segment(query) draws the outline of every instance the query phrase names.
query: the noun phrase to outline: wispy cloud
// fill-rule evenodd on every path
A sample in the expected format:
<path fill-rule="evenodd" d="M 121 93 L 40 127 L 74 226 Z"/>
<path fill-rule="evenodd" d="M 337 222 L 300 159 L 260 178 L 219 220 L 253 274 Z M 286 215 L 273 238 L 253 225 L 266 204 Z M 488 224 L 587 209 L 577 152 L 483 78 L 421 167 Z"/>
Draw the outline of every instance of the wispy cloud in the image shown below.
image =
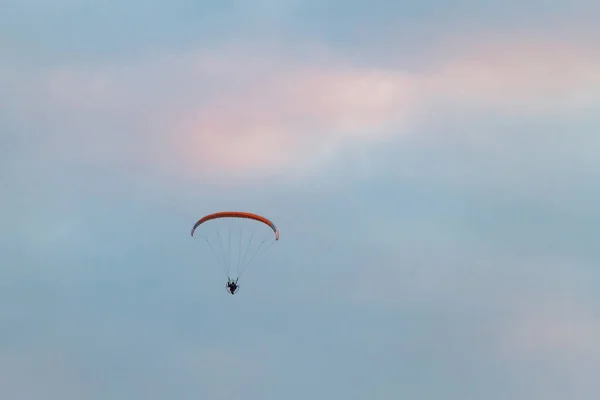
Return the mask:
<path fill-rule="evenodd" d="M 549 310 L 537 309 L 520 316 L 519 320 L 515 322 L 512 332 L 508 332 L 507 341 L 512 351 L 523 355 L 527 354 L 542 357 L 552 357 L 559 361 L 567 361 L 575 357 L 584 356 L 600 364 L 600 346 L 597 341 L 600 330 L 600 320 L 592 315 L 581 315 L 581 307 L 573 307 L 568 313 L 561 315 L 548 315 Z"/>
<path fill-rule="evenodd" d="M 363 148 L 415 134 L 432 119 L 454 121 L 457 115 L 467 118 L 467 111 L 514 115 L 563 114 L 594 107 L 600 97 L 600 54 L 593 48 L 536 39 L 503 40 L 492 38 L 469 39 L 447 44 L 429 64 L 417 70 L 356 66 L 342 60 L 307 63 L 262 52 L 204 52 L 101 67 L 70 66 L 19 77 L 20 85 L 12 93 L 25 109 L 20 111 L 28 118 L 50 118 L 60 146 L 94 152 L 106 147 L 106 153 L 128 146 L 124 153 L 130 161 L 137 161 L 143 152 L 146 163 L 160 163 L 175 156 L 179 161 L 167 166 L 185 174 L 212 176 L 216 173 L 237 175 L 286 170 L 297 171 L 329 161 L 343 148 Z M 477 143 L 486 133 L 466 133 Z"/>

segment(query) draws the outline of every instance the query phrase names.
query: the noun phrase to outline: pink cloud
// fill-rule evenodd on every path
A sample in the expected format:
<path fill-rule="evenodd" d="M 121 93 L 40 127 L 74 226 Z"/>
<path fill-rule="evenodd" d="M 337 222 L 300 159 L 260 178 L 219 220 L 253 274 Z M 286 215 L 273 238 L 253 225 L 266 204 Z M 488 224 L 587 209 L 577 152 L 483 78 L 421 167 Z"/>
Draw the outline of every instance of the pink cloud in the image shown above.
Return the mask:
<path fill-rule="evenodd" d="M 423 87 L 431 96 L 472 106 L 497 107 L 504 111 L 521 112 L 549 112 L 598 101 L 600 97 L 600 51 L 567 43 L 551 42 L 528 38 L 515 38 L 508 42 L 496 39 L 486 41 L 478 40 L 466 47 L 462 46 L 457 55 L 441 62 L 436 71 L 423 78 Z"/>
<path fill-rule="evenodd" d="M 555 299 L 551 302 L 531 304 L 507 322 L 504 329 L 498 329 L 499 343 L 498 353 L 500 359 L 508 363 L 514 368 L 522 372 L 522 379 L 529 381 L 536 390 L 536 397 L 551 398 L 562 398 L 587 399 L 596 398 L 600 390 L 596 373 L 600 367 L 600 345 L 598 341 L 600 334 L 600 317 L 590 308 L 591 304 L 567 302 Z"/>
<path fill-rule="evenodd" d="M 76 131 L 54 147 L 61 147 L 76 142 L 95 143 L 90 149 L 105 149 L 103 155 L 123 146 L 128 131 L 135 130 L 146 135 L 134 137 L 140 145 L 153 147 L 144 153 L 144 160 L 194 177 L 218 174 L 239 175 L 302 171 L 312 168 L 321 168 L 345 150 L 357 150 L 399 139 L 432 118 L 432 109 L 439 120 L 448 106 L 474 110 L 483 108 L 512 113 L 564 112 L 597 103 L 600 98 L 600 51 L 566 44 L 521 38 L 509 41 L 472 39 L 446 43 L 435 61 L 418 73 L 392 68 L 360 68 L 343 61 L 301 64 L 278 57 L 262 57 L 252 52 L 234 52 L 187 54 L 126 65 L 96 68 L 71 67 L 54 70 L 15 91 L 29 112 L 42 113 L 59 129 Z M 91 138 L 90 127 L 113 133 Z"/>
<path fill-rule="evenodd" d="M 592 103 L 600 97 L 600 53 L 566 45 L 522 40 L 516 43 L 493 43 L 484 48 L 478 44 L 462 48 L 458 54 L 439 61 L 422 73 L 415 73 L 394 69 L 360 68 L 340 62 L 322 66 L 280 64 L 280 69 L 273 69 L 264 77 L 260 72 L 264 65 L 239 71 L 247 80 L 225 91 L 197 108 L 188 110 L 178 118 L 177 140 L 184 149 L 180 154 L 192 171 L 205 171 L 212 167 L 230 173 L 250 173 L 254 171 L 291 170 L 303 169 L 311 165 L 320 166 L 330 160 L 342 149 L 361 148 L 399 138 L 417 127 L 421 121 L 431 118 L 431 107 L 460 106 L 464 108 L 482 108 L 512 113 L 563 112 Z"/>
<path fill-rule="evenodd" d="M 187 150 L 182 152 L 191 160 L 201 159 L 213 166 L 228 169 L 232 172 L 297 166 L 303 159 L 326 154 L 329 149 L 349 145 L 365 145 L 390 139 L 394 133 L 389 128 L 400 128 L 406 115 L 404 111 L 410 103 L 413 89 L 411 79 L 399 73 L 383 73 L 379 71 L 344 70 L 340 69 L 318 70 L 299 68 L 261 81 L 265 86 L 257 90 L 240 88 L 217 98 L 210 104 L 190 112 L 182 118 L 183 124 L 179 126 L 182 142 Z"/>
<path fill-rule="evenodd" d="M 505 321 L 497 330 L 498 348 L 502 356 L 506 359 L 516 361 L 541 360 L 563 366 L 578 367 L 593 364 L 600 368 L 600 315 L 595 311 L 596 307 L 593 287 L 590 283 L 591 273 L 588 265 L 569 260 L 558 260 L 554 259 L 522 264 L 517 267 L 524 270 L 522 280 L 526 282 L 533 281 L 544 284 L 540 286 L 521 285 L 528 291 L 513 291 L 511 297 L 505 300 L 509 312 Z M 579 270 L 578 274 L 573 274 L 573 269 Z"/>
<path fill-rule="evenodd" d="M 510 331 L 506 333 L 505 344 L 512 352 L 533 355 L 550 355 L 561 359 L 575 357 L 583 355 L 596 359 L 600 366 L 600 344 L 598 340 L 600 336 L 600 319 L 589 314 L 582 314 L 582 310 L 575 309 L 564 315 L 554 313 L 547 309 L 538 309 L 525 312 L 516 319 L 511 326 Z"/>

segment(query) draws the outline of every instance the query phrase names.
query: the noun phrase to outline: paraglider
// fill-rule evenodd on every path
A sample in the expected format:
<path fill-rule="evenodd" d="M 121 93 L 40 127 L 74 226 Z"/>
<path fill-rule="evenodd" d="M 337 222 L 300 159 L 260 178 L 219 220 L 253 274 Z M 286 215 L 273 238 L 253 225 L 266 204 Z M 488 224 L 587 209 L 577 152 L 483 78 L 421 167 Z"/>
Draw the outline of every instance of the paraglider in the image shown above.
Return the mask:
<path fill-rule="evenodd" d="M 227 279 L 226 290 L 233 296 L 239 289 L 238 281 L 255 257 L 261 250 L 265 251 L 275 242 L 279 240 L 279 230 L 270 220 L 257 214 L 246 212 L 225 211 L 209 214 L 198 220 L 194 225 L 191 231 L 191 237 L 201 236 L 207 243 L 214 257 L 224 270 Z"/>

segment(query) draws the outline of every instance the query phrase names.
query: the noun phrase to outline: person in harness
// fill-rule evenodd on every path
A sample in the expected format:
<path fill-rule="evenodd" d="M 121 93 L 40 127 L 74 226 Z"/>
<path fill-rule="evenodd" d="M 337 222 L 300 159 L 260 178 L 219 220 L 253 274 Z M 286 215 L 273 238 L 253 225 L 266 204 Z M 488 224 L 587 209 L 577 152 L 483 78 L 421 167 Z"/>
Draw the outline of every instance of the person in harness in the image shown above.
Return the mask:
<path fill-rule="evenodd" d="M 232 279 L 228 279 L 228 281 L 226 285 L 226 289 L 233 295 L 238 291 L 239 287 L 239 286 L 237 283 L 237 279 L 233 280 Z"/>

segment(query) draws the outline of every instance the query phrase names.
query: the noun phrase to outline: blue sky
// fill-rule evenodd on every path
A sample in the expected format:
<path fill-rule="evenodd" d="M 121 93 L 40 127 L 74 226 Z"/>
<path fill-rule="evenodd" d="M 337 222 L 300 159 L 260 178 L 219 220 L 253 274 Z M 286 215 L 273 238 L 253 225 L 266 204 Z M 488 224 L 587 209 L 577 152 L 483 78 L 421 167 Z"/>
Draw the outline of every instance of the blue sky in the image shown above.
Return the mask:
<path fill-rule="evenodd" d="M 593 400 L 600 395 L 596 371 L 600 368 L 600 246 L 597 241 L 600 155 L 600 8 L 595 1 L 392 2 L 388 1 L 139 1 L 9 1 L 0 14 L 0 215 L 5 227 L 0 236 L 0 397 L 13 400 L 188 399 L 386 399 Z M 230 209 L 257 212 L 276 222 L 282 239 L 249 268 L 238 294 L 230 296 L 223 291 L 224 277 L 206 246 L 188 236 L 191 227 L 203 214 Z"/>

